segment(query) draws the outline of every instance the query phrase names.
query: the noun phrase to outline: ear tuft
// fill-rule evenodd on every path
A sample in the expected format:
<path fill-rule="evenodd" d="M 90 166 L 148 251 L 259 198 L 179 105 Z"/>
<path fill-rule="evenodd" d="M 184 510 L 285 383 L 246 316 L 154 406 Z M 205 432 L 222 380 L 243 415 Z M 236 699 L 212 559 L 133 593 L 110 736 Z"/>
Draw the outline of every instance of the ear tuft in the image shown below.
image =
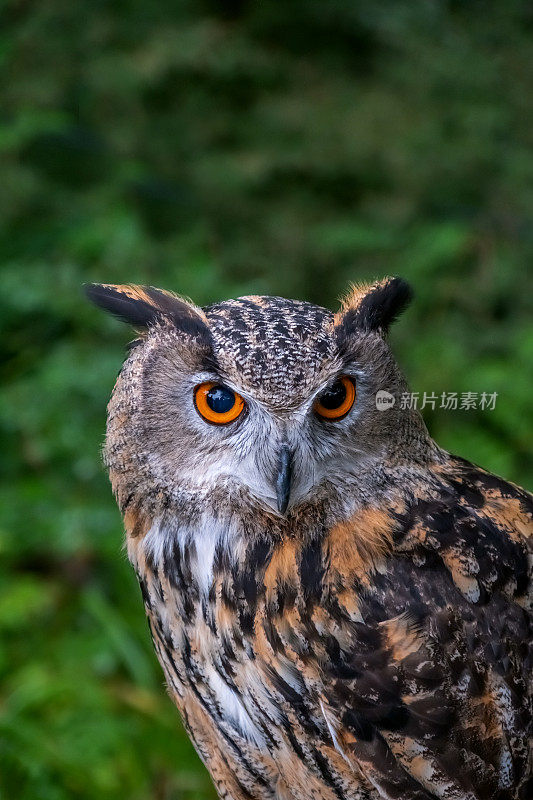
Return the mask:
<path fill-rule="evenodd" d="M 168 321 L 181 331 L 191 336 L 209 339 L 209 335 L 206 318 L 201 309 L 172 293 L 146 286 L 99 284 L 87 284 L 84 288 L 87 297 L 97 306 L 137 328 L 146 328 L 159 322 Z"/>
<path fill-rule="evenodd" d="M 357 330 L 369 332 L 376 331 L 382 334 L 387 334 L 390 326 L 405 309 L 409 304 L 413 296 L 412 290 L 408 283 L 399 277 L 385 279 L 374 284 L 354 286 L 352 290 L 344 302 L 341 309 L 335 316 L 335 326 L 339 336 L 344 337 Z"/>

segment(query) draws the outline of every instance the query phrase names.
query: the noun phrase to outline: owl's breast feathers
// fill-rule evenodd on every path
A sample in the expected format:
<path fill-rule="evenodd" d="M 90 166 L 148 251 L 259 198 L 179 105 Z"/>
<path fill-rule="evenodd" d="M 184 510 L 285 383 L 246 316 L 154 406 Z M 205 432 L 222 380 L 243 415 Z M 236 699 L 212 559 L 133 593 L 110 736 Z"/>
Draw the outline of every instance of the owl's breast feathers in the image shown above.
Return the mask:
<path fill-rule="evenodd" d="M 135 512 L 131 517 L 130 554 L 139 574 L 154 640 L 171 692 L 222 796 L 237 798 L 410 798 L 525 798 L 531 796 L 531 630 L 528 609 L 533 502 L 525 492 L 461 460 L 453 458 L 429 470 L 423 485 L 398 486 L 379 507 L 363 506 L 350 520 L 307 536 L 274 539 L 252 537 L 234 560 L 223 547 L 215 547 L 211 582 L 204 590 L 196 581 L 194 548 L 168 547 L 148 556 Z"/>

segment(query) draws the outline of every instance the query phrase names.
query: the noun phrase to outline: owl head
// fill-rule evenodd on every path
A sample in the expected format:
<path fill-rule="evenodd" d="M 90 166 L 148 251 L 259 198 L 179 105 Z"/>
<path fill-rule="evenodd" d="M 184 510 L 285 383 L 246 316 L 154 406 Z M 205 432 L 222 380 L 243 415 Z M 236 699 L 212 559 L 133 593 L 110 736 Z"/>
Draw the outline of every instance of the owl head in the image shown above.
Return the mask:
<path fill-rule="evenodd" d="M 390 325 L 411 299 L 411 290 L 403 280 L 393 277 L 368 286 L 355 286 L 337 313 L 306 302 L 265 296 L 242 297 L 201 308 L 176 295 L 150 287 L 92 284 L 86 290 L 92 302 L 134 326 L 139 332 L 119 376 L 109 406 L 105 458 L 120 505 L 142 492 L 156 505 L 171 501 L 190 510 L 208 499 L 218 507 L 242 508 L 280 518 L 289 517 L 305 504 L 329 498 L 331 502 L 350 486 L 363 493 L 367 476 L 375 476 L 383 464 L 427 460 L 431 442 L 418 412 L 400 408 L 398 397 L 407 388 L 386 340 Z M 396 403 L 384 412 L 375 402 L 380 389 L 396 397 Z"/>

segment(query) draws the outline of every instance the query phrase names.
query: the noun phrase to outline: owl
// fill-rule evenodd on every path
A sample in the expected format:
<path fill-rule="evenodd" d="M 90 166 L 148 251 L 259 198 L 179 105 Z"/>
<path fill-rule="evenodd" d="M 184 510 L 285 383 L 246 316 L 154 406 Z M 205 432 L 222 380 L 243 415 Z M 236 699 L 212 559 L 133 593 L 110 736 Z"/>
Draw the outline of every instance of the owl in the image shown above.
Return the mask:
<path fill-rule="evenodd" d="M 86 288 L 90 300 L 138 329 L 109 402 L 104 458 L 125 525 L 128 554 L 139 580 L 154 645 L 170 694 L 221 798 L 228 800 L 508 800 L 532 797 L 530 564 L 533 498 L 520 488 L 444 451 L 431 439 L 419 413 L 397 400 L 408 388 L 386 340 L 390 325 L 411 299 L 411 289 L 401 278 L 391 278 L 353 289 L 336 313 L 310 303 L 267 296 L 247 296 L 201 308 L 173 294 L 149 287 L 95 284 Z M 383 408 L 375 400 L 380 391 L 396 399 Z"/>

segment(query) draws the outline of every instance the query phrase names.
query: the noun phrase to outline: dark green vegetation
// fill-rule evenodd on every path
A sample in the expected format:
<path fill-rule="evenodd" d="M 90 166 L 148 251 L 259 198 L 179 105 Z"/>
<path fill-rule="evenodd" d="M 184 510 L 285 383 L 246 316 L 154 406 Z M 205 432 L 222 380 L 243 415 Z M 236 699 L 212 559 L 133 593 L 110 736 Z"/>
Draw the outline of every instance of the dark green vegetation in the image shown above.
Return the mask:
<path fill-rule="evenodd" d="M 526 452 L 532 440 L 530 363 L 533 344 L 527 276 L 533 262 L 533 95 L 531 79 L 533 16 L 528 2 L 457 2 L 333 0 L 194 2 L 28 2 L 5 5 L 1 39 L 3 87 L 0 145 L 3 155 L 0 226 L 0 323 L 2 330 L 0 588 L 0 796 L 5 800 L 208 798 L 213 792 L 162 688 L 162 676 L 152 653 L 137 587 L 121 549 L 121 524 L 100 461 L 106 402 L 131 332 L 83 302 L 80 287 L 84 281 L 144 282 L 180 291 L 202 303 L 246 293 L 283 294 L 333 306 L 350 281 L 397 273 L 414 283 L 417 301 L 391 333 L 394 346 L 416 391 L 499 392 L 495 411 L 427 411 L 427 423 L 440 444 L 530 488 L 533 476 Z"/>

